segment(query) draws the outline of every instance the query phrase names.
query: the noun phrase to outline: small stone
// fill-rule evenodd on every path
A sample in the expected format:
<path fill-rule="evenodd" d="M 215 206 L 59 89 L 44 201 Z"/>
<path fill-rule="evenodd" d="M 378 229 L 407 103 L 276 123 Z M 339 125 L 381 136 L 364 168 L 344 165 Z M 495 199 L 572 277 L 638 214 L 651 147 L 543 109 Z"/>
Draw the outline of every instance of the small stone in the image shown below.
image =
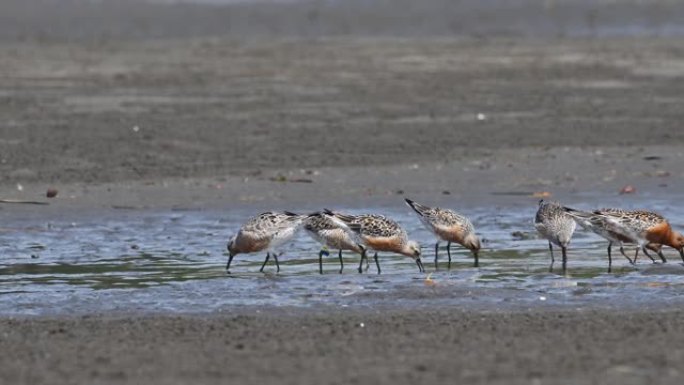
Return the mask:
<path fill-rule="evenodd" d="M 54 188 L 48 188 L 46 193 L 46 197 L 49 198 L 53 198 L 57 196 L 58 192 L 58 190 Z"/>
<path fill-rule="evenodd" d="M 632 194 L 636 192 L 636 188 L 634 186 L 630 185 L 626 185 L 621 189 L 619 193 L 620 195 L 627 194 Z"/>

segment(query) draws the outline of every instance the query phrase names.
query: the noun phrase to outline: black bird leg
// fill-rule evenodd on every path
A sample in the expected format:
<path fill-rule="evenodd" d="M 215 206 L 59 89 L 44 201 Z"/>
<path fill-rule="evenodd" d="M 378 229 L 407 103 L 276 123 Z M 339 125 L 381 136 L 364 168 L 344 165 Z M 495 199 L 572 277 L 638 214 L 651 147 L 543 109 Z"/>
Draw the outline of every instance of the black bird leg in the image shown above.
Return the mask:
<path fill-rule="evenodd" d="M 440 242 L 438 241 L 435 245 L 435 261 L 434 259 L 435 266 L 436 271 L 438 268 L 438 250 L 439 244 Z M 447 249 L 448 251 L 448 246 Z"/>
<path fill-rule="evenodd" d="M 620 247 L 620 251 L 623 256 L 631 263 L 629 264 L 635 265 L 636 261 L 635 260 L 633 261 L 630 257 L 626 255 L 623 245 L 621 243 Z"/>
<path fill-rule="evenodd" d="M 342 274 L 344 265 L 342 257 L 342 249 L 340 249 L 338 255 L 340 264 L 340 268 L 339 273 Z"/>
<path fill-rule="evenodd" d="M 230 266 L 232 261 L 234 257 L 233 255 L 230 255 L 226 266 L 226 273 L 229 274 L 230 274 Z"/>
<path fill-rule="evenodd" d="M 365 258 L 367 258 L 366 254 L 366 250 L 364 249 L 361 254 L 361 256 L 358 271 L 361 275 L 363 272 L 363 262 Z"/>
<path fill-rule="evenodd" d="M 279 264 L 278 255 L 275 253 L 273 253 L 273 257 L 275 261 L 277 268 L 277 273 L 281 272 L 280 271 L 280 267 Z"/>
<path fill-rule="evenodd" d="M 652 260 L 653 263 L 656 263 L 656 261 L 648 252 L 645 245 L 644 246 L 643 244 L 642 249 L 644 253 L 648 258 Z"/>
<path fill-rule="evenodd" d="M 667 260 L 664 255 L 662 251 L 662 249 L 660 250 L 658 250 L 657 254 L 660 258 L 663 263 L 667 263 Z"/>
<path fill-rule="evenodd" d="M 612 271 L 612 257 L 611 252 L 612 246 L 612 242 L 609 242 L 608 249 L 608 258 L 609 260 L 608 273 L 611 273 Z"/>
<path fill-rule="evenodd" d="M 319 253 L 319 273 L 323 275 L 322 259 L 323 256 L 329 256 L 329 252 L 327 250 L 321 249 Z"/>
<path fill-rule="evenodd" d="M 562 252 L 562 269 L 564 273 L 566 272 L 567 256 L 567 249 L 565 246 L 561 246 Z"/>
<path fill-rule="evenodd" d="M 263 274 L 264 267 L 265 267 L 267 263 L 270 258 L 270 254 L 271 253 L 267 252 L 267 255 L 260 269 L 260 273 L 261 271 Z"/>
<path fill-rule="evenodd" d="M 377 251 L 374 255 L 374 259 L 377 269 L 377 274 L 381 274 L 381 270 L 378 258 L 378 254 Z"/>
<path fill-rule="evenodd" d="M 448 268 L 450 271 L 451 265 L 451 255 L 450 250 L 451 242 L 448 242 L 447 246 L 448 264 Z"/>

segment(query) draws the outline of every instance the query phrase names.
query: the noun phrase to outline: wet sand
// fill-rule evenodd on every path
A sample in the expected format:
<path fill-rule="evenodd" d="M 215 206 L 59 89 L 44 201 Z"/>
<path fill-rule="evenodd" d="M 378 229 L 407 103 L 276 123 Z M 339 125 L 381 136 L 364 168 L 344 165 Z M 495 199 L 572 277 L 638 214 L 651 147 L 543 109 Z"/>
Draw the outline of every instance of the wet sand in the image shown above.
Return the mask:
<path fill-rule="evenodd" d="M 420 312 L 405 310 L 343 310 L 311 311 L 279 309 L 261 309 L 211 316 L 92 316 L 57 319 L 43 318 L 0 320 L 0 345 L 3 355 L 0 379 L 4 383 L 161 383 L 165 384 L 200 383 L 247 383 L 336 384 L 347 383 L 412 384 L 418 382 L 520 384 L 538 383 L 617 384 L 678 384 L 682 382 L 681 359 L 684 328 L 681 311 L 669 310 L 643 312 L 586 310 L 497 312 L 477 312 L 454 309 L 437 309 Z"/>
<path fill-rule="evenodd" d="M 511 29 L 495 31 L 512 13 L 483 14 L 472 23 L 443 23 L 408 32 L 400 18 L 379 29 L 342 11 L 266 11 L 140 6 L 137 19 L 119 10 L 90 7 L 75 16 L 68 6 L 31 13 L 19 1 L 3 2 L 0 36 L 0 169 L 2 198 L 40 200 L 50 185 L 61 191 L 47 206 L 3 205 L 3 226 L 11 226 L 13 219 L 76 218 L 103 210 L 184 209 L 209 210 L 294 208 L 399 206 L 404 196 L 453 207 L 533 205 L 532 192 L 549 191 L 558 199 L 584 200 L 614 197 L 624 184 L 634 184 L 638 194 L 621 197 L 628 206 L 680 192 L 684 181 L 681 95 L 684 91 L 684 41 L 668 35 L 682 13 L 676 2 L 660 2 L 647 13 L 635 2 L 624 2 L 625 18 L 643 15 L 651 33 L 589 39 L 609 34 L 614 9 L 551 10 L 551 25 L 526 23 L 540 15 L 523 7 L 515 12 Z M 0 319 L 0 382 L 7 383 L 328 383 L 388 383 L 445 382 L 483 383 L 681 383 L 682 314 L 660 302 L 654 307 L 607 308 L 459 309 L 310 309 L 238 308 L 234 312 L 199 316 L 120 314 Z M 255 18 L 283 16 L 285 37 L 257 22 L 222 30 L 222 16 L 243 20 L 243 11 Z M 196 30 L 178 22 L 185 17 L 206 20 L 208 15 L 218 15 Z M 332 25 L 322 38 L 314 38 L 319 25 Z M 304 30 L 295 28 L 302 17 L 310 22 Z M 418 9 L 414 15 L 435 15 Z"/>

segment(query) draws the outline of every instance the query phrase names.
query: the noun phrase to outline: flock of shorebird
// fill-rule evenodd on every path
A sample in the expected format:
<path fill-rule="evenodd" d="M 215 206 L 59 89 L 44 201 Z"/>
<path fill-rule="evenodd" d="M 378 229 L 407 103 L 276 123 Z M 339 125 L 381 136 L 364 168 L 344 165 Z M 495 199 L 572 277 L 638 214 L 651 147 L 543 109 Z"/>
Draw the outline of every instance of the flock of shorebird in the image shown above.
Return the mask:
<path fill-rule="evenodd" d="M 323 256 L 329 256 L 327 249 L 339 249 L 340 274 L 343 270 L 342 250 L 348 250 L 361 255 L 358 271 L 362 274 L 365 260 L 367 270 L 369 266 L 367 251 L 373 250 L 377 273 L 381 273 L 378 252 L 398 253 L 413 258 L 420 272 L 425 271 L 421 258 L 421 249 L 418 243 L 409 239 L 405 230 L 395 221 L 385 216 L 376 214 L 348 215 L 326 209 L 321 212 L 304 215 L 287 212 L 266 212 L 248 220 L 230 240 L 227 246 L 229 257 L 226 267 L 228 274 L 234 256 L 241 253 L 268 252 L 260 269 L 261 273 L 272 256 L 279 273 L 280 269 L 276 248 L 292 239 L 302 226 L 312 238 L 321 243 L 324 247 L 319 253 L 319 273 L 323 273 Z M 665 218 L 653 212 L 640 210 L 630 211 L 612 208 L 606 208 L 593 211 L 582 211 L 563 206 L 556 202 L 546 202 L 541 199 L 534 221 L 536 230 L 548 240 L 551 257 L 551 270 L 554 262 L 553 245 L 560 247 L 562 252 L 562 269 L 566 271 L 567 259 L 567 250 L 577 224 L 608 240 L 608 273 L 612 268 L 611 245 L 618 244 L 621 254 L 635 265 L 640 249 L 654 262 L 656 261 L 647 250 L 655 251 L 663 262 L 667 262 L 661 250 L 664 245 L 678 250 L 684 262 L 684 235 L 674 230 Z M 424 206 L 406 198 L 406 203 L 413 209 L 427 229 L 434 233 L 437 238 L 435 246 L 435 269 L 438 267 L 439 242 L 446 241 L 449 269 L 451 265 L 450 244 L 457 243 L 470 250 L 473 254 L 475 267 L 479 266 L 480 241 L 470 220 L 453 210 Z M 633 259 L 625 254 L 624 244 L 635 245 L 636 251 Z"/>

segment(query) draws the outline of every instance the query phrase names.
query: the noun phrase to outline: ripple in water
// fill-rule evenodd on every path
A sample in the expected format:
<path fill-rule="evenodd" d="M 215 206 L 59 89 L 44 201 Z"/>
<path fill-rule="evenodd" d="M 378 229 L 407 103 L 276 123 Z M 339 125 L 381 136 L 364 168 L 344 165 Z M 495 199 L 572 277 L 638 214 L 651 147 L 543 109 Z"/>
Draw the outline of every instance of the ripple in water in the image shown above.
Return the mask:
<path fill-rule="evenodd" d="M 381 254 L 382 275 L 377 275 L 372 262 L 368 274 L 357 274 L 358 255 L 344 254 L 344 274 L 338 274 L 339 265 L 336 252 L 324 260 L 325 275 L 318 275 L 318 245 L 303 232 L 291 244 L 284 246 L 280 274 L 275 274 L 275 266 L 267 265 L 265 275 L 258 272 L 265 256 L 261 254 L 236 256 L 229 277 L 225 273 L 227 239 L 252 212 L 241 210 L 226 212 L 107 212 L 75 223 L 55 221 L 42 225 L 17 221 L 0 231 L 0 302 L 3 315 L 31 315 L 106 312 L 199 312 L 230 311 L 240 306 L 280 306 L 303 307 L 318 306 L 421 307 L 440 306 L 481 307 L 485 309 L 522 308 L 533 306 L 638 306 L 679 301 L 684 291 L 684 270 L 675 251 L 665 249 L 669 264 L 654 264 L 642 258 L 636 269 L 616 252 L 612 274 L 607 274 L 606 242 L 593 235 L 579 231 L 574 238 L 569 255 L 569 273 L 565 277 L 548 271 L 550 260 L 546 241 L 537 238 L 531 222 L 536 206 L 526 205 L 510 209 L 474 208 L 460 210 L 470 216 L 484 240 L 480 269 L 473 268 L 471 254 L 457 245 L 452 248 L 453 265 L 447 271 L 446 252 L 441 246 L 439 271 L 434 271 L 434 239 L 407 208 L 367 210 L 382 212 L 398 220 L 423 247 L 423 259 L 429 274 L 419 274 L 413 261 L 407 257 Z M 676 228 L 684 213 L 667 202 L 650 202 L 654 210 L 667 211 Z"/>

